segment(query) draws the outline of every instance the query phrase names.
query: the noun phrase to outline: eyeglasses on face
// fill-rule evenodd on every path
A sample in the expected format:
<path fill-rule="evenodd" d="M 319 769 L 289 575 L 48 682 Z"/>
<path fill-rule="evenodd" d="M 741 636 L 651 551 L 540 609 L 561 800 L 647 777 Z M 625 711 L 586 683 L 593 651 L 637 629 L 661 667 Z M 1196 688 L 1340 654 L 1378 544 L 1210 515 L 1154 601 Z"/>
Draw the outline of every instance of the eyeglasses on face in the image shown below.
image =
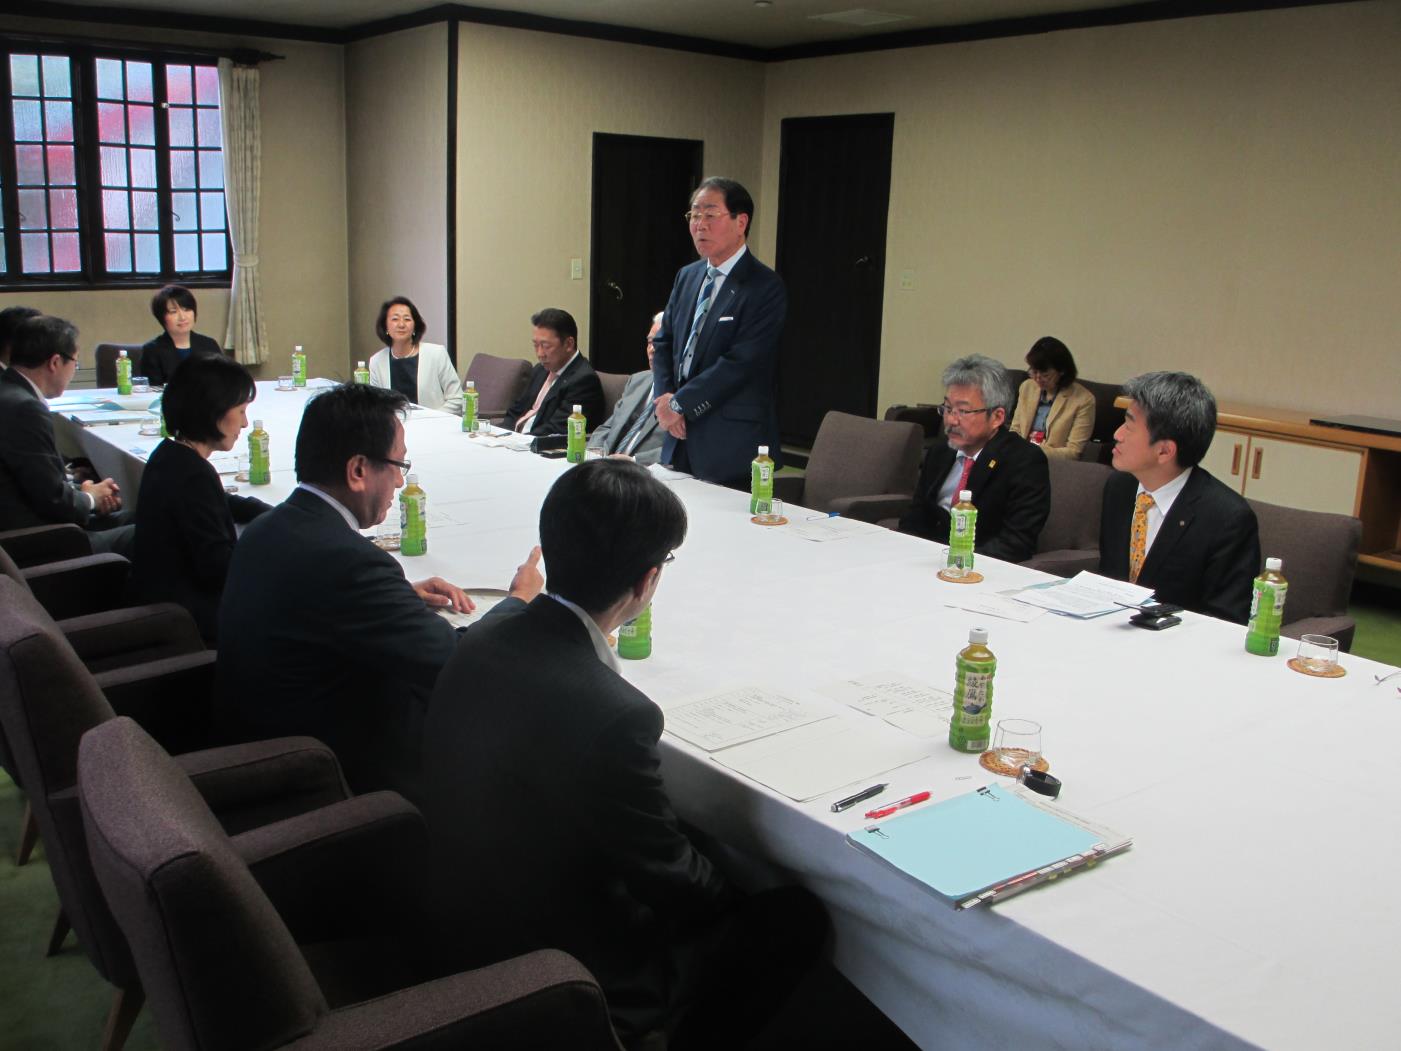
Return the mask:
<path fill-rule="evenodd" d="M 398 467 L 404 476 L 407 476 L 411 469 L 412 465 L 411 460 L 405 459 L 403 461 L 385 457 L 372 457 L 372 459 L 378 462 Z"/>
<path fill-rule="evenodd" d="M 989 413 L 991 409 L 986 407 L 982 408 L 959 409 L 945 403 L 938 406 L 937 410 L 940 416 L 946 418 L 957 419 L 966 416 Z"/>
<path fill-rule="evenodd" d="M 697 210 L 693 209 L 684 213 L 683 217 L 690 223 L 712 223 L 723 217 L 733 217 L 735 213 L 719 209 L 713 209 Z"/>

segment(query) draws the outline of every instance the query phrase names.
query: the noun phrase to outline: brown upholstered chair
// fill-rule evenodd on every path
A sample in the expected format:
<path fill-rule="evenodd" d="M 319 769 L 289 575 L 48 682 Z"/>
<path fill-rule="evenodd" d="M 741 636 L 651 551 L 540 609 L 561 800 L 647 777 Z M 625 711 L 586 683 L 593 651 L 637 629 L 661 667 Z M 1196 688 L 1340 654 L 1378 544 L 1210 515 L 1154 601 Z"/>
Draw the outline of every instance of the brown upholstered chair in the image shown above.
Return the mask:
<path fill-rule="evenodd" d="M 529 362 L 516 358 L 504 358 L 478 351 L 469 364 L 463 379 L 473 381 L 478 394 L 478 417 L 494 421 L 501 419 L 524 390 L 528 382 L 532 367 Z"/>
<path fill-rule="evenodd" d="M 1051 503 L 1049 515 L 1038 539 L 1036 553 L 1022 565 L 1064 577 L 1070 577 L 1083 570 L 1097 571 L 1100 559 L 1099 536 L 1103 491 L 1112 469 L 1102 464 L 1061 458 L 1047 458 L 1050 473 Z"/>
<path fill-rule="evenodd" d="M 1294 639 L 1307 632 L 1335 637 L 1341 650 L 1349 653 L 1355 633 L 1355 622 L 1347 613 L 1361 535 L 1361 521 L 1351 516 L 1302 510 L 1249 500 L 1257 516 L 1262 555 L 1283 559 L 1283 572 L 1289 584 L 1281 635 Z"/>
<path fill-rule="evenodd" d="M 924 403 L 914 405 L 896 404 L 889 407 L 884 414 L 884 420 L 895 422 L 913 422 L 920 426 L 923 432 L 925 449 L 929 448 L 942 432 L 942 418 L 939 414 L 937 405 Z"/>
<path fill-rule="evenodd" d="M 142 1002 L 141 987 L 124 938 L 106 906 L 89 863 L 75 791 L 78 743 L 84 732 L 114 717 L 114 709 L 133 712 L 181 747 L 197 735 L 212 683 L 215 654 L 204 649 L 188 613 L 172 606 L 199 651 L 93 674 L 83 664 L 76 648 L 23 587 L 7 577 L 0 577 L 0 720 L 18 776 L 38 824 L 62 910 L 49 943 L 49 955 L 59 949 L 71 925 L 91 962 L 116 991 L 101 1046 L 120 1048 Z M 344 797 L 347 793 L 334 755 L 316 741 L 296 739 L 182 757 L 231 829 L 241 830 Z"/>
<path fill-rule="evenodd" d="M 24 584 L 55 620 L 111 609 L 120 604 L 130 566 L 126 558 L 113 554 L 100 554 L 44 563 L 26 568 L 19 567 L 4 548 L 0 546 L 0 573 Z"/>
<path fill-rule="evenodd" d="M 36 526 L 0 532 L 0 546 L 18 567 L 25 568 L 51 561 L 79 558 L 93 554 L 90 538 L 80 526 L 71 523 Z"/>
<path fill-rule="evenodd" d="M 350 1048 L 618 1048 L 601 991 L 583 966 L 559 951 L 536 952 L 487 967 L 417 984 L 411 952 L 395 955 L 393 935 L 420 900 L 427 863 L 427 831 L 419 812 L 393 792 L 372 793 L 230 838 L 184 772 L 134 722 L 116 718 L 86 734 L 79 755 L 79 795 L 93 867 L 132 949 L 165 1048 L 209 1051 L 289 1047 L 301 1050 Z M 322 977 L 331 957 L 312 951 L 314 938 L 335 939 L 341 996 Z M 374 939 L 374 952 L 356 952 L 366 938 Z"/>
<path fill-rule="evenodd" d="M 116 371 L 116 363 L 120 350 L 125 350 L 132 363 L 132 375 L 142 375 L 141 366 L 143 344 L 115 343 L 99 343 L 95 351 L 97 379 L 96 383 L 99 388 L 113 388 L 117 386 Z"/>
<path fill-rule="evenodd" d="M 775 479 L 775 496 L 785 501 L 870 522 L 898 515 L 911 501 L 917 483 L 923 436 L 921 430 L 915 423 L 879 421 L 830 410 L 824 417 L 808 460 L 805 476 L 782 476 Z"/>
<path fill-rule="evenodd" d="M 605 421 L 612 412 L 623 392 L 630 377 L 628 374 L 597 372 L 603 390 L 605 415 L 603 419 L 587 421 L 591 432 Z"/>
<path fill-rule="evenodd" d="M 1079 459 L 1108 465 L 1111 461 L 1114 434 L 1124 421 L 1125 410 L 1114 405 L 1122 390 L 1122 384 L 1102 383 L 1081 378 L 1077 381 L 1095 397 L 1095 423 L 1090 437 Z"/>

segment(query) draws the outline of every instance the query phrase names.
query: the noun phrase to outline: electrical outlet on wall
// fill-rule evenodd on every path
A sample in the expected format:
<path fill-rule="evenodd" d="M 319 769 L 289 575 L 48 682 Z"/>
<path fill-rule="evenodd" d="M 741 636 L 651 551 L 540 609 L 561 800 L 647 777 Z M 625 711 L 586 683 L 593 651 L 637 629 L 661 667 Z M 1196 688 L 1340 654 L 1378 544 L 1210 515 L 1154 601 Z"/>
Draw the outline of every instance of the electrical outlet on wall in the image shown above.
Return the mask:
<path fill-rule="evenodd" d="M 900 272 L 899 283 L 900 290 L 909 291 L 914 290 L 915 284 L 915 271 L 911 269 L 907 269 Z"/>
<path fill-rule="evenodd" d="M 571 280 L 582 280 L 583 276 L 583 262 L 581 258 L 576 257 L 571 259 L 570 264 L 570 276 Z"/>

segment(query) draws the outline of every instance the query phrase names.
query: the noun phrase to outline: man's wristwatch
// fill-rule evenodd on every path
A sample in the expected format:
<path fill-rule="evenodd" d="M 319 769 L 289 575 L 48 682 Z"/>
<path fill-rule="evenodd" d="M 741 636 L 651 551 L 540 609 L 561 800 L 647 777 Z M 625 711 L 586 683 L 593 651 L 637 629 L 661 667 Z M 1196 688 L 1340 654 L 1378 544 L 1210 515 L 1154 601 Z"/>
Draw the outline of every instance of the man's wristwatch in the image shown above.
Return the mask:
<path fill-rule="evenodd" d="M 684 410 L 676 398 L 674 396 L 670 399 L 669 408 L 673 413 L 684 416 Z"/>

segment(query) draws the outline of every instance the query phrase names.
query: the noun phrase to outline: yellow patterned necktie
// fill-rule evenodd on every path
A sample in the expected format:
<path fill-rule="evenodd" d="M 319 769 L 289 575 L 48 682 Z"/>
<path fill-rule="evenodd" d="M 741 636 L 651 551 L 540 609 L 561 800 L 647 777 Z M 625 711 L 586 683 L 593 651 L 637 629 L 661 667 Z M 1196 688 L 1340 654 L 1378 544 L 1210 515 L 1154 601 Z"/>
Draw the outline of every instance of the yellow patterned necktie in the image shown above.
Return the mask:
<path fill-rule="evenodd" d="M 1147 491 L 1137 495 L 1132 523 L 1130 551 L 1129 581 L 1136 584 L 1146 555 L 1148 529 L 1148 509 L 1154 505 L 1153 497 Z"/>

